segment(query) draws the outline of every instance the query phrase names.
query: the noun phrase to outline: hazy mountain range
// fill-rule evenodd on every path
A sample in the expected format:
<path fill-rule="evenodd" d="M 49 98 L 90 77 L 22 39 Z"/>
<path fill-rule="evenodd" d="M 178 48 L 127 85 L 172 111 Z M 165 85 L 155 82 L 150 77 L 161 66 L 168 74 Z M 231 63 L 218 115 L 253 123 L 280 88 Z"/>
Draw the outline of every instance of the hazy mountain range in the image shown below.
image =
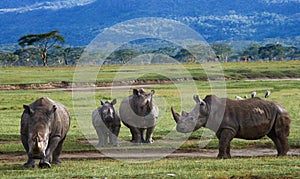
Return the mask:
<path fill-rule="evenodd" d="M 104 29 L 121 22 L 135 18 L 146 17 L 159 17 L 177 20 L 185 24 L 199 32 L 208 42 L 217 41 L 261 41 L 272 38 L 283 39 L 288 39 L 292 42 L 300 40 L 300 0 L 236 0 L 146 0 L 45 0 L 1 0 L 0 5 L 0 45 L 15 43 L 22 35 L 48 32 L 54 30 L 59 30 L 64 37 L 69 45 L 76 46 L 81 46 L 89 44 L 93 38 Z"/>

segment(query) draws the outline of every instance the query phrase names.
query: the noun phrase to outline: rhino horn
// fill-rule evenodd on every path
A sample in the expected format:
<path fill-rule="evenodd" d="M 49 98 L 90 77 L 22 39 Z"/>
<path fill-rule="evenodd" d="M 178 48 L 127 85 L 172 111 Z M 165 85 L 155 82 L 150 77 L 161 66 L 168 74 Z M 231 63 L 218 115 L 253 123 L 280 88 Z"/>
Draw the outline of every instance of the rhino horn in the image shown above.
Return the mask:
<path fill-rule="evenodd" d="M 174 111 L 173 107 L 171 107 L 172 114 L 175 121 L 177 123 L 179 120 L 180 115 Z"/>

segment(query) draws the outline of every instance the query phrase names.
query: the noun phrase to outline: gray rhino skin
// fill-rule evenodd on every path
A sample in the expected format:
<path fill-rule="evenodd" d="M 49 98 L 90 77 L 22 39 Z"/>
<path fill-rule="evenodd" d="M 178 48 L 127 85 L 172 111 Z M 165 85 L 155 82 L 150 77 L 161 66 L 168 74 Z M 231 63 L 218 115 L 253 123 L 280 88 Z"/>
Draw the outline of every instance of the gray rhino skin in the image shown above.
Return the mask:
<path fill-rule="evenodd" d="M 122 101 L 120 105 L 119 111 L 122 122 L 125 126 L 129 128 L 132 135 L 131 142 L 139 144 L 143 142 L 144 143 L 152 143 L 154 142 L 152 138 L 158 117 L 159 111 L 155 101 L 153 98 L 155 91 L 151 89 L 151 92 L 147 94 L 144 89 L 133 89 L 133 94 Z M 146 136 L 144 139 L 144 134 L 146 131 Z"/>
<path fill-rule="evenodd" d="M 171 110 L 174 118 L 177 124 L 176 129 L 179 132 L 186 133 L 194 131 L 202 127 L 208 128 L 214 131 L 219 141 L 219 151 L 218 158 L 230 158 L 230 143 L 233 138 L 238 138 L 252 140 L 260 139 L 266 135 L 274 142 L 278 152 L 278 156 L 282 156 L 286 155 L 289 149 L 288 140 L 290 125 L 290 117 L 286 109 L 285 109 L 280 105 L 274 102 L 267 101 L 256 97 L 251 99 L 237 101 L 226 98 L 219 98 L 213 95 L 206 96 L 204 100 L 199 99 L 199 98 L 196 94 L 194 98 L 196 105 L 193 110 L 189 113 L 183 111 L 181 116 L 173 110 L 173 106 Z"/>
<path fill-rule="evenodd" d="M 26 151 L 28 156 L 28 160 L 23 166 L 27 168 L 31 167 L 35 167 L 35 159 L 40 159 L 39 167 L 51 167 L 50 163 L 55 164 L 61 163 L 58 156 L 62 153 L 63 144 L 70 126 L 70 115 L 66 108 L 61 104 L 52 100 L 47 97 L 42 97 L 37 100 L 29 105 L 23 105 L 24 109 L 23 113 L 21 117 L 21 140 L 24 147 Z"/>
<path fill-rule="evenodd" d="M 92 123 L 97 133 L 98 137 L 98 142 L 97 147 L 103 147 L 107 145 L 108 143 L 108 138 L 110 143 L 114 146 L 118 146 L 118 137 L 121 125 L 120 118 L 116 111 L 115 110 L 113 104 L 114 106 L 117 102 L 115 98 L 112 102 L 108 102 L 108 101 L 104 102 L 100 99 L 101 105 L 101 107 L 99 107 L 93 111 L 92 116 Z"/>

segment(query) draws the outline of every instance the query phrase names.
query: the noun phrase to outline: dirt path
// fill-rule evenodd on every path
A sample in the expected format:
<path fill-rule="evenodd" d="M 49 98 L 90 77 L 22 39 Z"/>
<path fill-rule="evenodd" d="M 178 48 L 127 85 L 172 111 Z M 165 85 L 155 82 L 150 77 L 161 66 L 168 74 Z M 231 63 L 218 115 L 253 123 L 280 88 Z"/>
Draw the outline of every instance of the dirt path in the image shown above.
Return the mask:
<path fill-rule="evenodd" d="M 168 154 L 163 154 L 169 149 L 130 149 L 123 150 L 125 149 L 106 149 L 101 152 L 97 150 L 91 151 L 64 152 L 63 153 L 60 158 L 63 159 L 73 160 L 94 159 L 107 159 L 130 160 L 153 160 L 163 158 L 216 158 L 218 151 L 217 149 L 196 149 L 178 149 L 173 152 Z M 231 154 L 233 158 L 255 157 L 265 157 L 276 156 L 276 150 L 268 148 L 252 148 L 250 149 L 232 149 Z M 26 161 L 27 157 L 25 152 L 15 152 L 11 153 L 4 153 L 0 154 L 0 162 L 15 162 Z M 300 148 L 292 149 L 288 152 L 288 156 L 296 156 L 300 157 Z"/>

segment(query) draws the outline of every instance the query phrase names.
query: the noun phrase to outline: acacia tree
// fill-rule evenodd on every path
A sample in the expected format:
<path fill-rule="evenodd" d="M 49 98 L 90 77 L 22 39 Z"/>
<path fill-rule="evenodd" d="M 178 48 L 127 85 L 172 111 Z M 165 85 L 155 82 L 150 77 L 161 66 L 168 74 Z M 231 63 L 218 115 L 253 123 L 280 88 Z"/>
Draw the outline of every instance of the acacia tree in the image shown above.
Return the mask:
<path fill-rule="evenodd" d="M 215 53 L 218 57 L 219 58 L 224 61 L 227 62 L 228 58 L 233 54 L 233 51 L 232 47 L 224 43 L 212 43 L 210 44 L 212 49 L 213 49 Z"/>
<path fill-rule="evenodd" d="M 58 48 L 61 46 L 58 44 L 63 44 L 66 42 L 65 41 L 64 37 L 59 34 L 59 31 L 55 30 L 52 31 L 47 33 L 41 34 L 31 34 L 23 36 L 18 40 L 19 45 L 23 48 L 28 47 L 34 47 L 38 51 L 41 58 L 44 66 L 48 65 L 47 64 L 47 53 L 49 49 L 54 48 Z"/>

